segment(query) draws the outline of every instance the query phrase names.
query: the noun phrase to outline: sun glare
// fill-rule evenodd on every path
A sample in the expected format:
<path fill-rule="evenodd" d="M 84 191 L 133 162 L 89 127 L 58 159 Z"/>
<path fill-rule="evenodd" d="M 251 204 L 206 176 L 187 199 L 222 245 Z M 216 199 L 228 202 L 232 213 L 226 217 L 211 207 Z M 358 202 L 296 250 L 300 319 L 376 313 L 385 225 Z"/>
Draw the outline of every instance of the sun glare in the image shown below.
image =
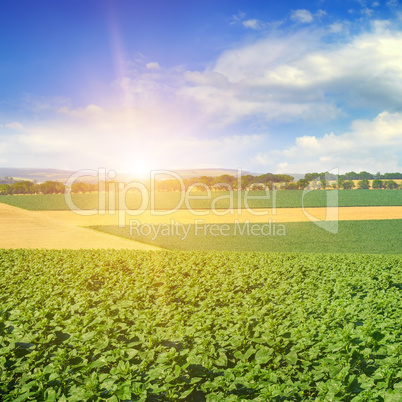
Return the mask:
<path fill-rule="evenodd" d="M 140 179 L 144 179 L 149 177 L 151 169 L 152 171 L 153 169 L 149 163 L 136 161 L 135 165 L 131 167 L 130 172 L 134 177 L 135 178 Z"/>

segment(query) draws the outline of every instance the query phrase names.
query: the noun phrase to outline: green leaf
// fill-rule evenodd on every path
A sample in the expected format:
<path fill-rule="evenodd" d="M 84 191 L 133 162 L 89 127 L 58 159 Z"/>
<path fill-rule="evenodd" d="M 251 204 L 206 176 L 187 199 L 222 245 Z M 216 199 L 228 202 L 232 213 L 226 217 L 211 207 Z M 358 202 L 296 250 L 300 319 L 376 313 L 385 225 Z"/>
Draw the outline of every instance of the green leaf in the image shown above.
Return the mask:
<path fill-rule="evenodd" d="M 81 338 L 83 341 L 87 341 L 93 338 L 96 334 L 96 333 L 97 332 L 94 331 L 90 332 L 82 334 Z"/>
<path fill-rule="evenodd" d="M 265 364 L 271 359 L 273 351 L 270 348 L 266 347 L 262 347 L 258 349 L 255 355 L 255 359 L 258 364 Z"/>
<path fill-rule="evenodd" d="M 51 373 L 49 377 L 49 381 L 52 381 L 59 377 L 59 374 L 57 373 Z"/>
<path fill-rule="evenodd" d="M 297 363 L 298 359 L 298 357 L 297 353 L 292 351 L 293 352 L 291 352 L 285 356 L 285 360 L 287 360 L 291 365 L 295 365 Z"/>
<path fill-rule="evenodd" d="M 215 361 L 215 364 L 219 367 L 226 367 L 228 362 L 226 354 L 220 351 L 219 356 Z"/>
<path fill-rule="evenodd" d="M 187 390 L 182 392 L 179 397 L 179 399 L 184 399 L 188 397 L 193 391 L 193 388 L 191 388 Z"/>
<path fill-rule="evenodd" d="M 46 401 L 48 401 L 52 402 L 56 400 L 56 391 L 53 389 L 51 388 L 46 390 L 47 396 L 47 397 Z"/>

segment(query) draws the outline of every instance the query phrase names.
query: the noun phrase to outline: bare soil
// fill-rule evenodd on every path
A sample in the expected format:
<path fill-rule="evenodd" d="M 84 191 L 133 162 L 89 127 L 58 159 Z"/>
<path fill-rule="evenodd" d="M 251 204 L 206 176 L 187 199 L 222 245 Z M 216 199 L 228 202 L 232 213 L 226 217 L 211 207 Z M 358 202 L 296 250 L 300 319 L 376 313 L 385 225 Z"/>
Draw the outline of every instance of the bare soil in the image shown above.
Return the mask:
<path fill-rule="evenodd" d="M 120 211 L 114 215 L 107 214 L 102 215 L 82 216 L 70 211 L 28 211 L 0 203 L 0 248 L 36 248 L 59 249 L 83 249 L 96 248 L 157 250 L 157 247 L 121 238 L 92 230 L 86 227 L 97 225 L 118 225 Z M 304 211 L 298 208 L 278 208 L 252 211 L 242 210 L 232 210 L 224 215 L 217 215 L 210 211 L 198 211 L 199 215 L 195 215 L 188 210 L 181 210 L 165 215 L 156 214 L 149 211 L 143 211 L 140 215 L 134 216 L 125 211 L 122 222 L 129 224 L 131 220 L 137 220 L 141 223 L 157 224 L 162 223 L 174 223 L 178 222 L 188 224 L 200 220 L 206 223 L 229 223 L 250 221 L 251 223 L 266 222 L 270 219 L 277 222 L 303 222 L 312 219 L 308 214 L 322 220 L 327 216 L 329 220 L 337 218 L 332 213 L 337 211 L 321 208 L 309 208 Z M 402 206 L 392 206 L 390 207 L 342 207 L 338 209 L 338 220 L 361 220 L 402 219 Z"/>
<path fill-rule="evenodd" d="M 236 221 L 243 222 L 248 220 L 252 223 L 266 222 L 269 219 L 279 222 L 298 222 L 309 221 L 310 219 L 301 208 L 277 208 L 276 210 L 272 209 L 261 209 L 253 211 L 248 211 L 244 209 L 239 212 L 235 209 L 224 215 L 219 216 L 210 211 L 197 211 L 201 214 L 196 215 L 186 210 L 179 210 L 175 212 L 164 215 L 160 215 L 161 211 L 156 211 L 158 215 L 149 211 L 144 211 L 139 215 L 130 215 L 129 211 L 117 212 L 114 216 L 107 213 L 103 215 L 82 216 L 70 211 L 33 211 L 39 216 L 47 216 L 59 221 L 81 226 L 106 225 L 118 225 L 119 219 L 119 214 L 126 213 L 123 222 L 129 224 L 130 220 L 137 220 L 143 223 L 151 223 L 155 224 L 164 223 L 178 222 L 186 224 L 193 223 L 197 220 L 202 220 L 206 223 L 232 223 Z M 380 207 L 342 207 L 338 208 L 339 220 L 371 220 L 394 219 L 402 219 L 402 206 L 385 206 Z M 329 220 L 335 211 L 325 208 L 306 208 L 304 211 L 322 220 L 328 215 Z"/>
<path fill-rule="evenodd" d="M 100 248 L 123 249 L 157 250 L 158 248 L 153 246 L 133 241 L 102 233 L 86 228 L 79 227 L 73 224 L 67 219 L 63 220 L 55 219 L 49 216 L 47 212 L 41 214 L 2 204 L 0 204 L 0 248 L 34 248 L 57 249 L 81 249 Z"/>

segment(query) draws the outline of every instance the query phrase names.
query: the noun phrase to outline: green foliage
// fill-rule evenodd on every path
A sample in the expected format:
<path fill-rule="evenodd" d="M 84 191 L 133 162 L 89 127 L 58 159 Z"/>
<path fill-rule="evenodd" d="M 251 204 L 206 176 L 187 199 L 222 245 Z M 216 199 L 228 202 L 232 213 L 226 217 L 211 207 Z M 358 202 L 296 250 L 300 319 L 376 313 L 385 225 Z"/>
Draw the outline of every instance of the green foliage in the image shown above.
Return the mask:
<path fill-rule="evenodd" d="M 366 171 L 361 171 L 359 174 L 353 171 L 351 172 L 346 173 L 343 175 L 340 176 L 345 180 L 366 180 L 373 179 L 374 177 L 374 175 Z"/>
<path fill-rule="evenodd" d="M 306 188 L 309 184 L 309 181 L 308 180 L 304 178 L 305 179 L 299 179 L 297 183 L 299 188 L 302 189 Z"/>
<path fill-rule="evenodd" d="M 358 188 L 363 190 L 366 189 L 366 190 L 370 188 L 370 184 L 368 179 L 364 179 L 360 180 L 357 184 Z"/>
<path fill-rule="evenodd" d="M 386 179 L 402 179 L 402 173 L 396 172 L 394 173 L 386 173 L 380 176 L 379 178 Z"/>
<path fill-rule="evenodd" d="M 342 401 L 399 400 L 402 385 L 402 259 L 396 256 L 267 254 L 259 253 L 92 251 L 2 250 L 0 254 L 1 313 L 0 318 L 0 392 L 2 401 L 48 400 L 69 401 L 98 400 L 166 401 L 181 400 L 205 401 L 336 400 Z"/>
<path fill-rule="evenodd" d="M 373 189 L 380 189 L 384 187 L 384 185 L 383 181 L 379 179 L 374 179 L 372 185 Z"/>
<path fill-rule="evenodd" d="M 362 171 L 359 173 L 352 171 L 338 176 L 343 180 L 361 180 L 368 179 L 366 180 L 377 179 L 402 179 L 402 173 L 397 172 L 393 173 L 387 173 L 383 174 L 383 175 L 379 172 L 374 175 L 366 171 Z M 326 177 L 331 180 L 336 180 L 337 175 L 328 172 L 324 172 L 320 173 L 314 172 L 316 173 L 306 173 L 304 177 L 306 180 L 311 181 L 318 178 L 322 178 Z"/>
<path fill-rule="evenodd" d="M 402 190 L 386 191 L 374 190 L 346 191 L 340 190 L 339 195 L 339 207 L 364 206 L 396 206 L 401 205 L 401 198 Z M 299 190 L 289 191 L 252 191 L 248 193 L 248 207 L 253 208 L 271 208 L 275 202 L 277 208 L 301 208 L 303 191 Z M 30 210 L 68 210 L 64 194 L 39 194 L 37 195 L 28 195 L 0 196 L 0 202 Z M 212 202 L 216 203 L 216 208 L 225 209 L 229 208 L 229 199 L 230 193 L 226 191 L 213 191 L 210 199 L 191 199 L 189 203 L 193 209 L 202 208 L 210 209 Z M 155 208 L 169 210 L 177 207 L 180 203 L 181 192 L 154 192 Z M 78 209 L 93 209 L 98 207 L 99 193 L 86 194 L 72 194 L 72 199 Z M 304 207 L 325 207 L 327 203 L 327 192 L 331 190 L 313 191 L 306 194 L 304 200 Z M 133 192 L 127 193 L 126 200 L 128 209 L 139 209 L 142 200 L 140 192 Z M 234 207 L 238 206 L 238 196 L 242 197 L 240 204 L 244 209 L 245 192 L 233 191 L 233 198 Z M 205 196 L 205 192 L 195 192 L 190 195 Z M 106 205 L 108 209 L 109 195 L 102 194 L 106 199 Z M 185 202 L 180 208 L 186 208 Z"/>
<path fill-rule="evenodd" d="M 10 194 L 10 185 L 6 183 L 2 183 L 4 184 L 0 184 L 0 195 L 6 195 Z"/>
<path fill-rule="evenodd" d="M 9 193 L 12 194 L 34 194 L 38 192 L 38 189 L 36 185 L 31 181 L 19 181 L 12 183 L 9 188 Z"/>
<path fill-rule="evenodd" d="M 347 180 L 342 183 L 342 185 L 343 189 L 348 190 L 349 190 L 355 187 L 355 185 L 353 181 L 351 180 Z"/>
<path fill-rule="evenodd" d="M 56 181 L 44 181 L 46 182 L 40 184 L 38 187 L 39 187 L 39 191 L 44 194 L 64 194 L 65 190 L 65 186 L 63 183 Z"/>
<path fill-rule="evenodd" d="M 393 180 L 388 180 L 384 183 L 384 187 L 391 190 L 394 190 L 399 188 L 398 184 Z"/>
<path fill-rule="evenodd" d="M 207 229 L 205 233 L 193 224 L 190 228 L 186 225 L 185 229 L 189 234 L 184 240 L 183 231 L 170 230 L 171 236 L 165 235 L 161 232 L 157 236 L 152 232 L 148 235 L 138 234 L 128 226 L 121 228 L 117 226 L 95 226 L 91 228 L 104 232 L 133 240 L 155 245 L 164 248 L 172 250 L 214 250 L 237 251 L 286 252 L 315 253 L 362 253 L 385 254 L 402 254 L 402 244 L 398 235 L 402 232 L 402 219 L 394 220 L 339 221 L 338 234 L 333 234 L 322 229 L 311 222 L 270 223 L 249 224 L 249 232 L 244 226 L 233 224 L 228 226 L 227 235 L 216 236 L 212 230 Z M 263 235 L 252 235 L 252 228 L 256 229 L 254 233 Z M 221 233 L 218 228 L 214 232 Z"/>
<path fill-rule="evenodd" d="M 79 182 L 74 182 L 71 187 L 71 192 L 74 193 L 78 193 L 82 192 L 84 193 L 88 192 L 97 191 L 98 187 L 96 184 Z M 105 186 L 106 188 L 106 183 Z"/>
<path fill-rule="evenodd" d="M 40 184 L 35 184 L 35 182 L 26 180 L 22 181 L 17 181 L 11 180 L 10 184 L 8 183 L 0 184 L 0 195 L 6 195 L 11 194 L 15 195 L 26 194 L 37 194 L 41 193 L 46 194 L 63 194 L 65 191 L 65 186 L 63 183 L 56 181 L 46 181 Z"/>
<path fill-rule="evenodd" d="M 306 179 L 310 182 L 316 179 L 322 179 L 326 178 L 328 180 L 336 180 L 338 176 L 338 175 L 331 173 L 327 172 L 323 172 L 319 173 L 316 172 L 312 173 L 306 173 L 304 177 Z"/>

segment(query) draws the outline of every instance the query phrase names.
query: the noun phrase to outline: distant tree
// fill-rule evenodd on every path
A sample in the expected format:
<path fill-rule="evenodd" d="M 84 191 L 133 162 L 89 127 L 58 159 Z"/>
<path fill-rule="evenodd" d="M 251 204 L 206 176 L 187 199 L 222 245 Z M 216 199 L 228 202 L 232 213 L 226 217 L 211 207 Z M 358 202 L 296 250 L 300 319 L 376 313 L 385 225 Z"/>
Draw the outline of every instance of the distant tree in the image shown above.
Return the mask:
<path fill-rule="evenodd" d="M 342 177 L 340 175 L 336 181 L 337 188 L 340 189 L 343 187 L 343 183 L 344 181 Z"/>
<path fill-rule="evenodd" d="M 344 181 L 342 187 L 344 188 L 342 189 L 348 190 L 354 188 L 355 186 L 354 182 L 351 180 L 348 180 Z"/>
<path fill-rule="evenodd" d="M 10 185 L 10 194 L 34 194 L 35 192 L 35 186 L 33 182 L 29 181 L 18 181 Z"/>
<path fill-rule="evenodd" d="M 382 189 L 384 185 L 382 180 L 378 179 L 374 179 L 376 180 L 373 180 L 372 187 L 374 189 Z"/>
<path fill-rule="evenodd" d="M 322 189 L 326 189 L 327 185 L 327 182 L 325 178 L 321 178 L 320 182 L 321 186 Z"/>
<path fill-rule="evenodd" d="M 265 173 L 265 174 L 255 177 L 256 180 L 261 183 L 272 182 L 277 182 L 281 181 L 277 176 L 271 173 Z"/>
<path fill-rule="evenodd" d="M 45 181 L 45 182 L 39 185 L 40 192 L 44 194 L 60 194 L 65 192 L 65 186 L 63 183 L 56 181 Z"/>
<path fill-rule="evenodd" d="M 309 182 L 321 176 L 321 174 L 316 172 L 312 173 L 306 173 L 304 177 L 304 179 L 308 180 Z"/>
<path fill-rule="evenodd" d="M 190 184 L 193 184 L 199 182 L 204 184 L 208 187 L 211 188 L 213 184 L 214 180 L 214 178 L 210 176 L 202 176 L 198 178 L 194 181 L 195 182 Z"/>
<path fill-rule="evenodd" d="M 255 190 L 253 191 L 261 190 L 259 191 L 265 190 L 267 189 L 265 184 L 264 183 L 260 183 L 256 182 L 257 183 L 253 183 L 249 186 L 249 190 Z"/>
<path fill-rule="evenodd" d="M 392 173 L 386 173 L 380 178 L 385 179 L 402 179 L 402 173 L 396 172 Z"/>
<path fill-rule="evenodd" d="M 337 179 L 337 175 L 333 173 L 326 172 L 321 176 L 323 176 L 328 180 L 335 180 Z"/>
<path fill-rule="evenodd" d="M 217 181 L 221 183 L 225 183 L 231 185 L 237 179 L 234 176 L 226 174 L 219 176 L 216 179 Z"/>
<path fill-rule="evenodd" d="M 91 189 L 91 185 L 87 183 L 79 182 L 74 182 L 71 187 L 71 192 L 74 193 L 84 193 L 92 191 Z"/>
<path fill-rule="evenodd" d="M 398 185 L 394 180 L 387 180 L 384 184 L 384 188 L 390 189 L 394 190 L 392 189 L 398 189 L 399 186 Z"/>
<path fill-rule="evenodd" d="M 226 175 L 220 175 L 222 176 L 215 177 L 213 180 L 212 185 L 214 189 L 219 190 L 223 190 L 221 191 L 227 190 L 232 187 L 232 183 L 236 181 L 234 176 Z"/>
<path fill-rule="evenodd" d="M 356 172 L 352 171 L 350 172 L 348 172 L 341 176 L 345 180 L 354 180 L 358 178 L 358 176 Z"/>
<path fill-rule="evenodd" d="M 243 175 L 245 176 L 241 176 L 241 189 L 244 190 L 250 186 L 255 180 L 255 177 L 251 175 Z"/>
<path fill-rule="evenodd" d="M 299 188 L 302 189 L 306 188 L 309 184 L 309 180 L 308 180 L 304 178 L 305 179 L 299 179 L 297 182 Z"/>
<path fill-rule="evenodd" d="M 5 183 L 6 184 L 0 184 L 0 195 L 6 195 L 10 194 L 10 185 Z"/>
<path fill-rule="evenodd" d="M 286 182 L 285 189 L 288 190 L 297 190 L 299 188 L 298 183 L 294 182 L 288 182 L 287 184 Z"/>
<path fill-rule="evenodd" d="M 370 188 L 370 184 L 368 179 L 364 179 L 360 180 L 357 184 L 358 188 L 361 189 L 368 189 Z"/>
<path fill-rule="evenodd" d="M 274 175 L 274 180 L 272 181 L 279 182 L 292 182 L 294 179 L 294 177 L 289 175 L 283 174 L 278 174 Z"/>
<path fill-rule="evenodd" d="M 366 171 L 361 171 L 358 175 L 358 179 L 365 180 L 363 179 L 367 179 L 369 180 L 374 179 L 374 178 L 373 174 L 370 173 Z"/>

